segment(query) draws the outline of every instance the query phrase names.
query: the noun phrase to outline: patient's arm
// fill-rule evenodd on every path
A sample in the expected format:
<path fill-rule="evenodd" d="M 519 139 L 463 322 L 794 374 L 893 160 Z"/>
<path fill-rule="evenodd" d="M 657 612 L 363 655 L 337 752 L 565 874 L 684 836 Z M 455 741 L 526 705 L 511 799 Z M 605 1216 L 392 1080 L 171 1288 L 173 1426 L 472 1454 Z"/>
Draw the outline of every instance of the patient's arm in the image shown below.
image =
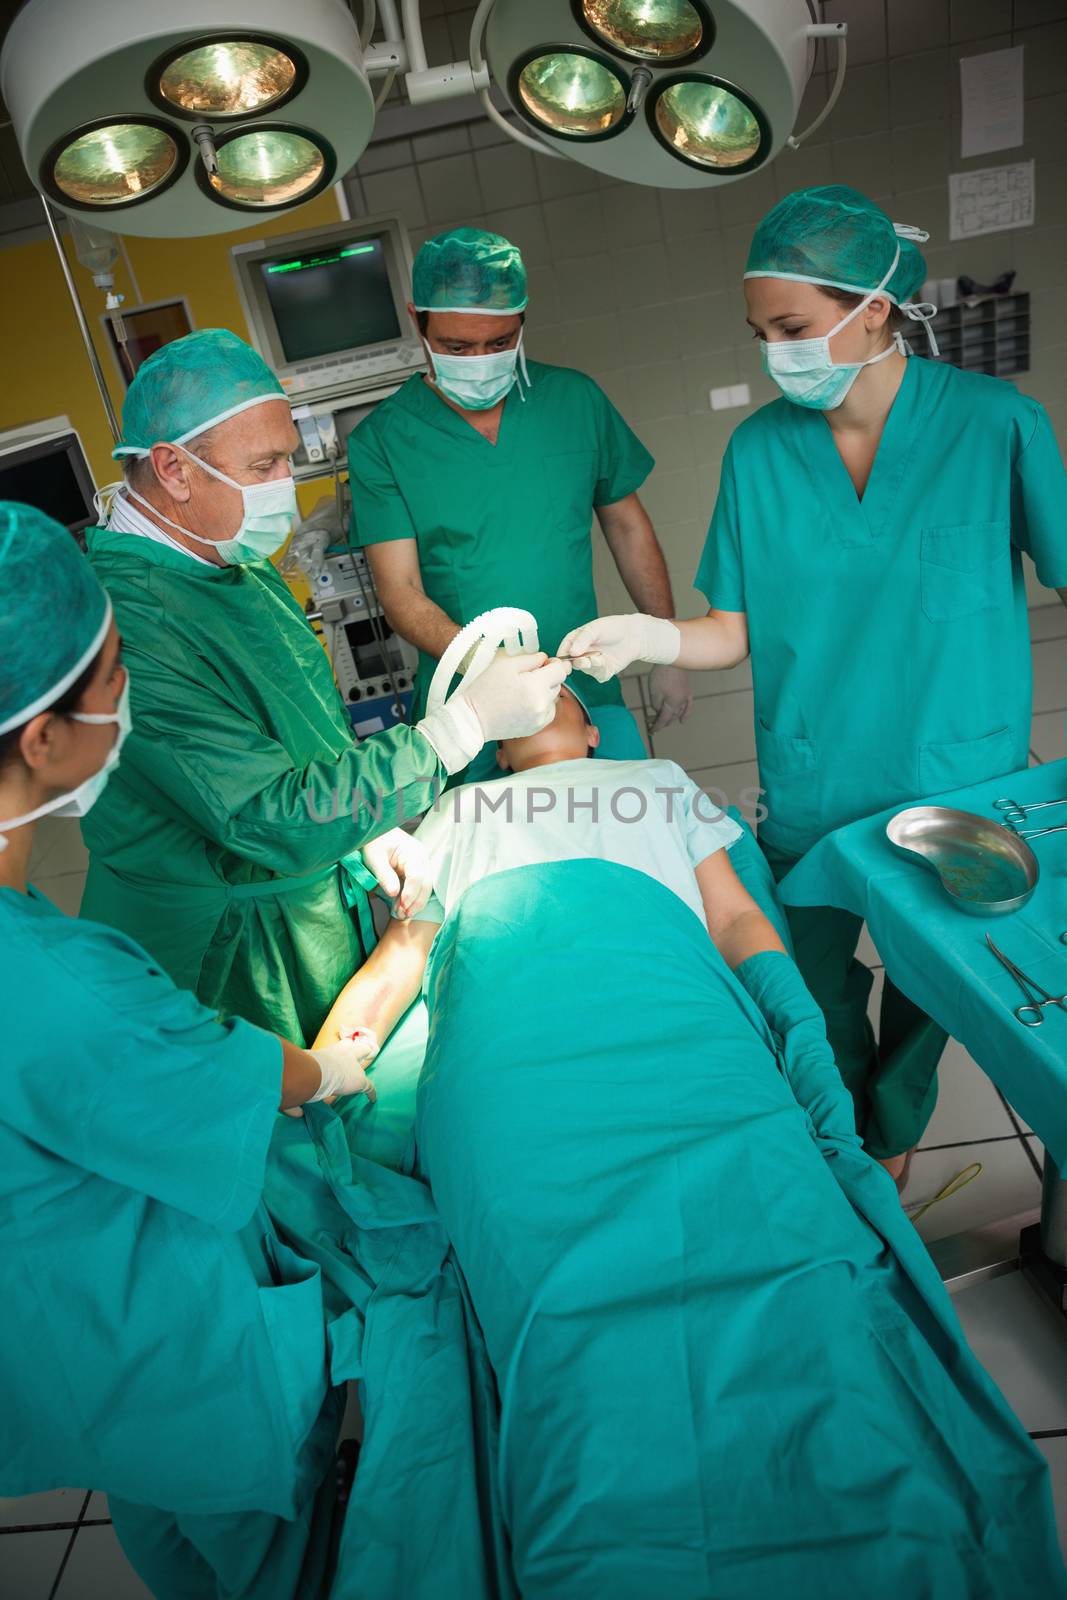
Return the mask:
<path fill-rule="evenodd" d="M 858 1144 L 852 1100 L 840 1077 L 826 1034 L 823 1016 L 769 920 L 736 877 L 726 849 L 722 849 L 695 868 L 711 938 L 775 1034 L 783 1070 L 797 1098 L 810 1115 L 818 1134 L 838 1147 Z"/>
<path fill-rule="evenodd" d="M 344 1029 L 359 1027 L 372 1029 L 381 1044 L 419 994 L 431 945 L 440 925 L 426 921 L 393 919 L 370 957 L 339 993 L 314 1042 L 313 1049 L 335 1042 Z"/>
<path fill-rule="evenodd" d="M 751 956 L 766 951 L 784 952 L 784 947 L 772 924 L 737 878 L 729 858 L 728 850 L 722 848 L 695 867 L 695 872 L 704 907 L 705 916 L 711 938 L 730 968 L 735 969 Z"/>

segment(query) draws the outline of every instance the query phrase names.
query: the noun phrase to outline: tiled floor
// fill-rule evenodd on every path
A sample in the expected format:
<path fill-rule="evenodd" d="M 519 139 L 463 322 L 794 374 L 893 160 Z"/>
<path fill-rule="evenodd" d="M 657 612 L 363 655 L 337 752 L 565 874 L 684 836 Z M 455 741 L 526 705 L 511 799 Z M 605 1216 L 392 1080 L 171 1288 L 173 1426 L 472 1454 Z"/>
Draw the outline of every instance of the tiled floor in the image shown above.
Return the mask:
<path fill-rule="evenodd" d="M 1040 1146 L 969 1056 L 953 1042 L 945 1054 L 938 1105 L 912 1167 L 906 1201 L 927 1200 L 971 1162 L 981 1162 L 981 1176 L 918 1220 L 918 1231 L 928 1242 L 1038 1205 Z M 959 1294 L 954 1301 L 970 1342 L 1050 1462 L 1062 1538 L 1067 1548 L 1067 1323 L 1051 1314 L 1017 1273 Z M 148 1593 L 125 1561 L 109 1522 L 104 1497 L 79 1490 L 59 1490 L 0 1503 L 0 1598 L 14 1600 L 144 1600 Z M 654 750 L 684 765 L 709 792 L 719 791 L 751 817 L 758 780 L 751 729 L 752 699 L 746 667 L 717 680 L 714 674 L 698 675 L 696 710 L 686 727 L 654 736 Z M 1031 610 L 1035 663 L 1034 758 L 1043 762 L 1063 757 L 1067 695 L 1067 610 L 1055 603 Z M 64 911 L 76 914 L 82 893 L 86 858 L 75 823 L 47 821 L 39 830 L 31 871 L 35 882 Z M 865 937 L 859 953 L 875 970 L 874 1005 L 882 976 L 877 953 Z M 627 704 L 640 705 L 642 686 L 636 678 L 625 683 Z"/>

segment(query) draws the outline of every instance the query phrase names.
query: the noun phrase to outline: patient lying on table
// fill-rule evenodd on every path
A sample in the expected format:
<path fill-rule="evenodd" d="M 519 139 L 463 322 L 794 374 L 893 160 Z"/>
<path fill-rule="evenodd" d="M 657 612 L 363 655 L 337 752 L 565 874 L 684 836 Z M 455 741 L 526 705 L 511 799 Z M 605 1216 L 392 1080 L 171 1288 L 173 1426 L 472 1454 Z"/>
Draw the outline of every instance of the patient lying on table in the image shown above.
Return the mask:
<path fill-rule="evenodd" d="M 471 784 L 445 794 L 417 831 L 434 866 L 435 895 L 420 917 L 437 926 L 470 887 L 501 871 L 565 860 L 597 859 L 644 872 L 667 888 L 703 920 L 731 968 L 759 950 L 784 950 L 776 931 L 737 881 L 727 854 L 743 833 L 673 762 L 662 760 L 611 761 L 595 760 L 600 735 L 576 693 L 564 687 L 554 722 L 536 735 L 502 742 L 497 755 L 503 776 L 491 784 Z"/>
<path fill-rule="evenodd" d="M 327 1026 L 364 1024 L 384 1036 L 424 982 L 431 1027 L 418 1097 L 418 1156 L 451 1240 L 493 1365 L 500 1401 L 497 1475 L 515 1582 L 525 1600 L 585 1596 L 600 1600 L 755 1600 L 898 1596 L 963 1600 L 1039 1591 L 1067 1595 L 1043 1461 L 965 1345 L 945 1291 L 886 1174 L 862 1152 L 820 1017 L 768 919 L 733 875 L 728 852 L 741 835 L 670 762 L 601 762 L 580 704 L 566 692 L 549 730 L 501 746 L 502 780 L 449 793 L 419 828 L 437 867 L 437 896 L 418 923 L 393 923 L 375 954 L 342 995 Z"/>

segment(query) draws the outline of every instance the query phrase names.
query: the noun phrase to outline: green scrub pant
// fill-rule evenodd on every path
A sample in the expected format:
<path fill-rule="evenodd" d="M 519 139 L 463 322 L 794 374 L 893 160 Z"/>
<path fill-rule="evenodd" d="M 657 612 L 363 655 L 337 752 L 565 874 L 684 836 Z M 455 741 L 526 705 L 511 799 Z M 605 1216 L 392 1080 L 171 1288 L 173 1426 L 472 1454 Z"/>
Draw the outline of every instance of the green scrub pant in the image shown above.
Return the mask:
<path fill-rule="evenodd" d="M 894 1157 L 916 1146 L 933 1113 L 937 1096 L 937 1066 L 949 1035 L 899 991 L 886 974 L 882 996 L 877 1040 L 866 1010 L 874 975 L 855 957 L 863 918 L 835 907 L 785 907 L 785 911 L 793 941 L 796 962 L 807 985 L 825 1017 L 828 1037 L 839 1069 L 856 1107 L 857 1129 L 874 1158 Z M 760 841 L 776 882 L 780 882 L 799 858 Z"/>

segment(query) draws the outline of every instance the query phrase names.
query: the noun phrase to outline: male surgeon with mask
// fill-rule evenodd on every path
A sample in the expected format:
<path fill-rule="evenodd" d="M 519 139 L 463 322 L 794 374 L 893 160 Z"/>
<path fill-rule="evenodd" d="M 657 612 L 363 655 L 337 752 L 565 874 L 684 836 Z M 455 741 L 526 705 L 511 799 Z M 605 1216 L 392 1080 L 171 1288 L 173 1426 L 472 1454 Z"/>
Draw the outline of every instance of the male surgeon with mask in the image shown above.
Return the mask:
<path fill-rule="evenodd" d="M 539 655 L 501 658 L 449 704 L 418 722 L 357 743 L 324 652 L 298 605 L 268 559 L 291 534 L 298 510 L 288 458 L 297 441 L 289 406 L 276 377 L 251 348 L 226 330 L 204 330 L 167 345 L 144 362 L 128 391 L 117 457 L 125 462 L 125 480 L 111 497 L 107 525 L 88 531 L 88 554 L 114 605 L 131 669 L 133 728 L 121 766 L 82 829 L 91 856 L 82 913 L 137 938 L 173 979 L 224 1015 L 241 1015 L 298 1042 L 314 1037 L 336 994 L 375 942 L 365 892 L 377 881 L 411 913 L 429 892 L 417 848 L 397 824 L 431 804 L 435 787 L 506 730 L 529 732 L 550 722 L 566 668 Z"/>
<path fill-rule="evenodd" d="M 692 670 L 730 668 L 752 652 L 756 746 L 767 814 L 759 841 L 778 879 L 823 835 L 856 819 L 1026 767 L 1031 727 L 1031 657 L 1022 554 L 1032 557 L 1040 582 L 1067 597 L 1067 480 L 1045 409 L 1007 382 L 920 357 L 909 358 L 901 330 L 935 310 L 913 299 L 926 274 L 919 229 L 899 224 L 858 191 L 836 184 L 788 194 L 756 227 L 744 277 L 748 322 L 760 343 L 763 366 L 783 394 L 740 423 L 725 454 L 716 509 L 695 582 L 710 603 L 707 616 L 678 623 L 637 615 L 606 618 L 574 631 L 559 647 L 582 669 L 607 677 L 638 661 L 678 662 Z M 899 1181 L 936 1104 L 936 1072 L 946 1035 L 886 978 L 877 1041 L 866 1011 L 873 976 L 855 957 L 861 919 L 835 908 L 796 908 L 787 912 L 800 971 L 823 1011 L 837 1063 L 852 1094 L 866 1147 Z"/>
<path fill-rule="evenodd" d="M 633 604 L 666 618 L 674 612 L 671 587 L 662 551 L 638 493 L 654 462 L 594 381 L 578 371 L 527 360 L 523 343 L 528 281 L 520 251 L 502 235 L 464 227 L 429 239 L 417 253 L 409 309 L 426 349 L 428 372 L 415 375 L 353 430 L 348 446 L 354 542 L 365 546 L 385 612 L 394 628 L 420 649 L 416 705 L 422 705 L 437 660 L 461 626 L 492 606 L 511 605 L 529 609 L 538 620 L 540 643 L 551 653 L 563 635 L 595 610 L 591 529 L 594 511 Z M 601 734 L 605 757 L 632 758 L 647 754 L 618 686 L 586 679 L 580 686 Z M 658 728 L 685 717 L 692 701 L 686 674 L 671 665 L 654 671 L 649 688 Z M 492 752 L 467 777 L 493 776 Z"/>

